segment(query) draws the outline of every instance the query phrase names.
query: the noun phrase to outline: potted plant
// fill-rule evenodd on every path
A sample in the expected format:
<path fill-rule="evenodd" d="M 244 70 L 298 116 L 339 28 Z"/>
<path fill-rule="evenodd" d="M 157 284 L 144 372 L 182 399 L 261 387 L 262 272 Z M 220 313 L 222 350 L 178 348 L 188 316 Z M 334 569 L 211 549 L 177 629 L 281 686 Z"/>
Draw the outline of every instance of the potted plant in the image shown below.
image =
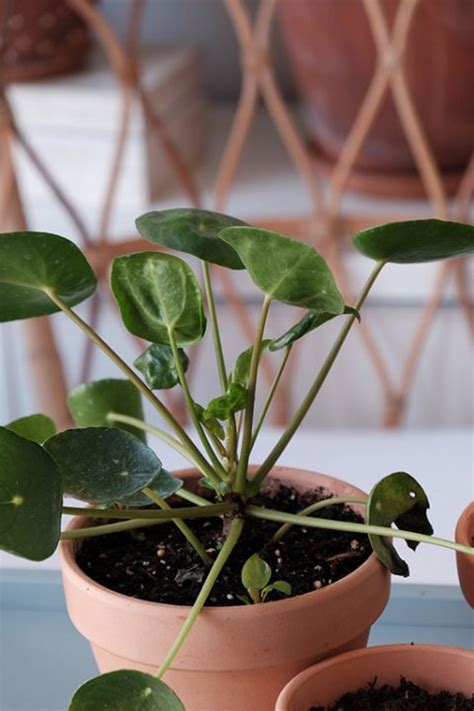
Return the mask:
<path fill-rule="evenodd" d="M 467 650 L 431 645 L 388 645 L 350 652 L 316 665 L 298 675 L 281 693 L 276 706 L 276 711 L 350 711 L 354 709 L 376 709 L 380 711 L 405 708 L 415 711 L 425 711 L 429 709 L 448 709 L 452 711 L 470 711 L 474 698 L 474 653 Z"/>
<path fill-rule="evenodd" d="M 471 607 L 474 607 L 474 559 L 459 552 L 457 554 L 457 564 L 459 577 L 462 590 L 465 598 Z M 471 502 L 463 512 L 457 524 L 455 537 L 457 541 L 465 545 L 474 546 L 474 502 Z"/>
<path fill-rule="evenodd" d="M 71 393 L 68 404 L 77 427 L 57 433 L 53 421 L 36 414 L 0 428 L 0 547 L 35 561 L 49 557 L 62 539 L 62 570 L 69 613 L 76 627 L 89 639 L 103 675 L 83 685 L 74 696 L 69 711 L 99 711 L 106 708 L 178 711 L 185 705 L 189 711 L 272 709 L 280 689 L 296 674 L 322 658 L 365 645 L 370 627 L 387 602 L 390 572 L 407 576 L 409 569 L 392 544 L 392 538 L 404 538 L 413 549 L 421 542 L 439 544 L 472 556 L 472 547 L 435 538 L 427 517 L 428 499 L 420 485 L 406 472 L 391 473 L 374 486 L 369 496 L 343 481 L 277 466 L 278 459 L 303 420 L 326 379 L 378 275 L 388 262 L 409 263 L 460 256 L 474 251 L 474 227 L 451 222 L 424 220 L 384 225 L 356 234 L 353 244 L 376 263 L 354 307 L 345 304 L 327 264 L 312 247 L 267 230 L 255 229 L 231 217 L 200 210 L 187 209 L 148 213 L 137 220 L 138 232 L 153 243 L 200 258 L 221 391 L 206 405 L 195 402 L 186 377 L 189 347 L 205 335 L 206 319 L 200 286 L 188 263 L 171 254 L 156 250 L 117 257 L 112 264 L 111 286 L 127 330 L 151 343 L 132 369 L 73 309 L 96 289 L 96 278 L 81 251 L 66 238 L 44 233 L 16 233 L 0 235 L 0 320 L 7 321 L 64 312 L 111 360 L 127 378 L 85 383 Z M 322 367 L 279 440 L 262 464 L 251 465 L 252 450 L 295 342 L 334 317 L 343 319 L 341 330 Z M 209 264 L 245 270 L 264 294 L 254 345 L 242 352 L 231 369 L 227 366 L 221 341 Z M 307 310 L 287 333 L 268 338 L 264 328 L 274 300 Z M 261 356 L 265 350 L 282 353 L 281 365 L 257 418 L 255 398 Z M 200 447 L 178 423 L 156 393 L 180 384 Z M 149 432 L 180 452 L 193 465 L 190 470 L 169 474 L 144 439 Z M 143 421 L 141 396 L 158 412 L 168 430 Z M 85 507 L 64 506 L 63 493 L 88 503 Z M 61 513 L 76 515 L 69 529 L 61 533 Z"/>

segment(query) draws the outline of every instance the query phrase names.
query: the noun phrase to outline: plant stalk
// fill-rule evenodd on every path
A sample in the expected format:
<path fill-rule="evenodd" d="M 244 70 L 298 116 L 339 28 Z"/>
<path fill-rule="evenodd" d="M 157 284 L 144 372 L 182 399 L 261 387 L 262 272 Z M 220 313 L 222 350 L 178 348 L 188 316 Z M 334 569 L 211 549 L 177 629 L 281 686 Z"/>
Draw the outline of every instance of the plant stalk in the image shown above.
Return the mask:
<path fill-rule="evenodd" d="M 239 462 L 234 487 L 234 491 L 241 496 L 244 492 L 247 479 L 247 474 L 252 442 L 252 433 L 258 371 L 258 367 L 260 360 L 261 343 L 263 338 L 266 323 L 271 302 L 271 298 L 265 297 L 260 315 L 256 333 L 256 339 L 253 349 L 249 372 L 249 376 L 247 390 L 247 402 L 245 410 L 245 416 L 243 436 Z"/>
<path fill-rule="evenodd" d="M 352 313 L 347 319 L 317 376 L 300 406 L 296 412 L 282 435 L 257 472 L 254 480 L 259 486 L 263 482 L 299 427 L 322 387 L 357 317 Z M 366 299 L 377 277 L 386 262 L 378 262 L 369 277 L 360 295 L 355 307 L 356 311 L 360 310 Z"/>
<path fill-rule="evenodd" d="M 183 535 L 199 556 L 204 564 L 209 568 L 212 564 L 212 559 L 206 551 L 202 543 L 184 521 L 180 519 L 175 519 L 173 522 Z M 163 511 L 173 511 L 172 507 L 161 497 L 149 488 L 144 488 L 143 493 L 147 496 Z"/>
<path fill-rule="evenodd" d="M 240 518 L 234 518 L 230 525 L 228 535 L 215 561 L 185 622 L 178 636 L 156 674 L 156 678 L 161 678 L 170 667 L 185 641 L 193 625 L 201 611 L 217 579 L 239 539 L 243 529 L 244 524 L 244 520 Z"/>
<path fill-rule="evenodd" d="M 210 275 L 210 270 L 207 262 L 201 261 L 206 296 L 212 329 L 213 339 L 217 366 L 221 388 L 223 395 L 227 391 L 228 381 L 226 368 L 222 344 L 219 327 L 215 302 Z"/>
<path fill-rule="evenodd" d="M 198 506 L 208 506 L 210 501 L 184 488 L 180 488 L 174 495 L 177 496 L 184 500 L 185 500 Z"/>
<path fill-rule="evenodd" d="M 122 521 L 115 523 L 65 531 L 61 532 L 61 540 L 70 540 L 94 537 L 111 534 L 148 527 L 160 525 L 167 523 L 165 520 L 144 520 L 133 519 L 126 521 Z"/>
<path fill-rule="evenodd" d="M 251 450 L 254 445 L 274 397 L 290 355 L 293 344 L 290 344 L 286 349 L 282 360 L 273 381 L 254 430 L 252 437 Z"/>
<path fill-rule="evenodd" d="M 77 516 L 81 516 L 90 518 L 124 520 L 136 519 L 151 520 L 161 520 L 170 521 L 176 519 L 186 519 L 201 518 L 209 516 L 220 516 L 225 513 L 238 510 L 237 504 L 230 502 L 223 502 L 204 506 L 199 506 L 185 507 L 168 511 L 160 511 L 149 509 L 107 509 L 65 506 L 62 510 L 63 514 Z"/>
<path fill-rule="evenodd" d="M 329 506 L 352 503 L 361 504 L 367 504 L 367 500 L 359 497 L 332 497 L 315 503 L 301 510 L 297 515 L 304 516 L 308 516 L 320 510 Z M 292 524 L 286 523 L 279 528 L 271 538 L 270 543 L 276 543 L 292 528 Z"/>
<path fill-rule="evenodd" d="M 448 548 L 460 552 L 474 555 L 474 548 L 436 537 L 387 527 L 373 525 L 344 522 L 305 516 L 249 505 L 246 509 L 247 514 L 254 518 L 298 525 L 326 530 L 331 530 L 375 535 L 396 538 Z"/>

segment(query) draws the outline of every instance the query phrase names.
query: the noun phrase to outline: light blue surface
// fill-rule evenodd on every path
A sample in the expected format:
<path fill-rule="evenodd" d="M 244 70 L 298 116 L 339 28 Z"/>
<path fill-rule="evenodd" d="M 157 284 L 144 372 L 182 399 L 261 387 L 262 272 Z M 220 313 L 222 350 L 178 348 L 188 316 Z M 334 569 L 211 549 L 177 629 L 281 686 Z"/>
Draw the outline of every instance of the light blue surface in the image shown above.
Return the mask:
<path fill-rule="evenodd" d="M 59 572 L 44 571 L 4 571 L 0 572 L 0 711 L 66 711 L 73 691 L 80 683 L 98 673 L 87 643 L 75 630 L 67 617 Z M 474 616 L 455 587 L 435 587 L 394 584 L 389 606 L 372 630 L 370 645 L 403 642 L 419 642 L 443 644 L 473 649 L 474 639 Z"/>

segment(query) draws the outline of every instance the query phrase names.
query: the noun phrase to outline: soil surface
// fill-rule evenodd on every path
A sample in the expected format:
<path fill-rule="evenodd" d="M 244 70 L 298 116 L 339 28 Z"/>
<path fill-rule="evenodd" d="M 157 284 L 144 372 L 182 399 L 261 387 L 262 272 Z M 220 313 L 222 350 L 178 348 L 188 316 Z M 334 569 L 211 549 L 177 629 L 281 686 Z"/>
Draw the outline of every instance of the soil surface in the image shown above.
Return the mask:
<path fill-rule="evenodd" d="M 93 580 L 114 591 L 143 600 L 192 606 L 207 572 L 200 559 L 174 524 L 167 524 L 88 539 L 80 543 L 76 555 L 79 566 Z M 244 604 L 238 597 L 246 592 L 241 583 L 241 568 L 251 554 L 259 552 L 272 568 L 272 581 L 283 580 L 291 584 L 293 595 L 303 594 L 329 585 L 351 573 L 369 557 L 371 548 L 366 536 L 295 526 L 276 544 L 264 546 L 281 524 L 251 519 L 247 521 L 243 535 L 222 572 L 207 602 L 211 606 L 225 606 Z M 302 495 L 289 487 L 274 482 L 271 490 L 256 497 L 253 501 L 257 505 L 297 513 L 307 506 L 328 496 L 326 491 L 318 489 Z M 214 558 L 223 542 L 223 520 L 217 517 L 210 519 L 195 519 L 187 523 L 204 544 L 209 554 Z M 362 518 L 350 507 L 338 505 L 324 508 L 317 512 L 318 517 L 357 522 L 362 522 Z M 267 598 L 275 600 L 284 597 L 281 593 L 273 592 Z"/>
<path fill-rule="evenodd" d="M 454 694 L 444 691 L 437 694 L 431 694 L 425 690 L 401 677 L 399 688 L 384 685 L 378 687 L 375 682 L 367 687 L 356 692 L 345 694 L 331 708 L 313 707 L 310 711 L 474 711 L 474 695 L 470 699 L 460 694 Z"/>

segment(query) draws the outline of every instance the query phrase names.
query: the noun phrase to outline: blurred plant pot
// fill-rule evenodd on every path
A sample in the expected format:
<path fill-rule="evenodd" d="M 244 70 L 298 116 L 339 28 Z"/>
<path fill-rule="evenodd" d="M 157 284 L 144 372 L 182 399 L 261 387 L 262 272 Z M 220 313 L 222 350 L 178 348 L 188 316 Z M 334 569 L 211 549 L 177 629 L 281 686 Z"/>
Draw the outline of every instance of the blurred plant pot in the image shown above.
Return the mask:
<path fill-rule="evenodd" d="M 0 19 L 8 12 L 6 43 L 4 58 L 6 82 L 32 81 L 76 71 L 84 67 L 91 43 L 89 28 L 79 15 L 71 8 L 66 0 L 0 0 Z"/>
<path fill-rule="evenodd" d="M 283 691 L 278 699 L 275 711 L 308 711 L 314 706 L 323 706 L 332 705 L 344 694 L 365 687 L 376 678 L 378 684 L 398 685 L 402 676 L 432 693 L 447 690 L 453 693 L 460 692 L 470 697 L 474 692 L 474 653 L 468 650 L 432 645 L 388 645 L 350 652 L 307 669 L 290 682 Z"/>
<path fill-rule="evenodd" d="M 339 155 L 365 95 L 376 67 L 376 47 L 362 0 L 296 0 L 279 0 L 278 9 L 279 24 L 287 47 L 295 78 L 307 111 L 309 132 L 315 160 L 328 171 Z M 469 0 L 420 0 L 414 14 L 403 62 L 408 88 L 428 141 L 443 175 L 446 188 L 451 192 L 455 189 L 473 151 L 474 103 L 472 99 L 472 78 L 474 74 L 474 3 Z M 388 90 L 355 163 L 349 188 L 375 194 L 412 197 L 425 194 L 390 91 Z M 399 5 L 399 0 L 383 0 L 382 7 L 391 28 Z"/>
<path fill-rule="evenodd" d="M 188 711 L 241 711 L 245 709 L 272 711 L 279 692 L 292 677 L 318 660 L 366 645 L 371 625 L 379 617 L 389 599 L 390 575 L 373 555 L 354 572 L 330 586 L 302 595 L 280 601 L 257 605 L 225 607 L 206 607 L 199 617 L 178 657 L 164 678 L 176 692 Z M 159 666 L 176 637 L 189 611 L 189 607 L 140 601 L 108 590 L 87 577 L 76 564 L 73 542 L 61 544 L 61 563 L 68 611 L 74 625 L 90 642 L 100 670 L 105 672 L 122 668 L 131 668 L 153 673 Z M 303 491 L 322 486 L 337 495 L 360 496 L 363 492 L 342 481 L 303 470 L 276 467 L 271 476 Z M 191 469 L 176 473 L 196 488 L 198 473 Z M 71 528 L 84 526 L 85 519 L 73 520 Z"/>
<path fill-rule="evenodd" d="M 459 577 L 462 591 L 466 600 L 470 606 L 474 608 L 474 557 L 457 552 L 457 564 Z M 459 520 L 457 525 L 455 537 L 457 542 L 469 546 L 474 546 L 474 502 L 471 502 L 464 511 Z"/>

